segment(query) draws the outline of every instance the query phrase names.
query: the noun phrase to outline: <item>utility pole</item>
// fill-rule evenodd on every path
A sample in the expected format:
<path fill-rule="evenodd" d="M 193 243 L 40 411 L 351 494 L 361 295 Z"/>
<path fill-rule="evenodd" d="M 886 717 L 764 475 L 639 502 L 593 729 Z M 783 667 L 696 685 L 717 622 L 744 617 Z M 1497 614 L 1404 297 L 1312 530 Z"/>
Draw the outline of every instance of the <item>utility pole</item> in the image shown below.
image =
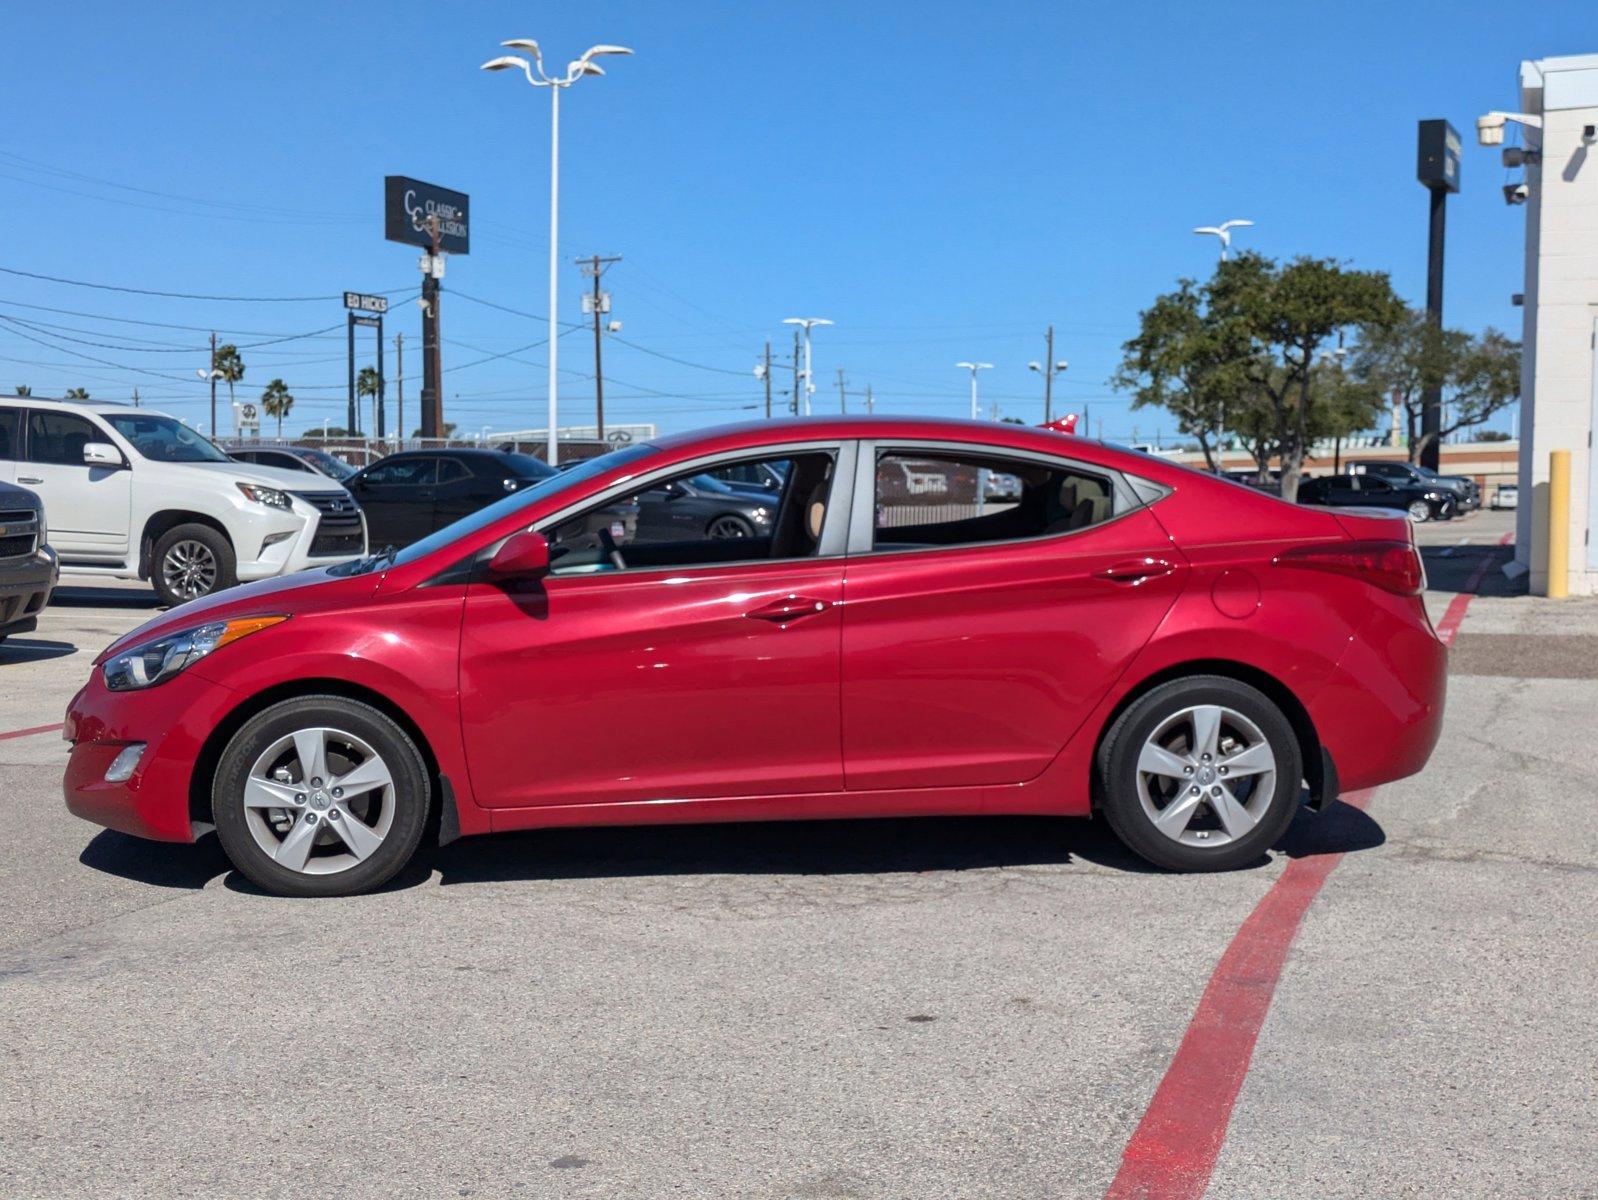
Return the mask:
<path fill-rule="evenodd" d="M 794 335 L 794 348 L 792 360 L 793 370 L 793 395 L 791 405 L 791 413 L 796 416 L 801 413 L 801 353 L 802 335 L 797 328 Z"/>
<path fill-rule="evenodd" d="M 592 294 L 583 298 L 583 309 L 592 314 L 593 322 L 596 398 L 596 428 L 598 440 L 604 441 L 605 436 L 603 398 L 602 345 L 602 330 L 603 316 L 609 312 L 611 307 L 609 294 L 601 290 L 600 283 L 601 277 L 611 264 L 621 261 L 621 256 L 603 257 L 596 255 L 576 260 L 584 276 L 593 280 Z"/>
<path fill-rule="evenodd" d="M 216 366 L 217 338 L 215 331 L 210 333 L 210 358 L 208 375 L 210 383 L 210 432 L 213 439 L 217 436 L 216 399 L 217 370 Z"/>
<path fill-rule="evenodd" d="M 847 414 L 846 389 L 846 381 L 844 368 L 840 367 L 837 370 L 837 383 L 840 399 L 840 413 Z"/>
<path fill-rule="evenodd" d="M 441 223 L 436 216 L 429 219 L 430 251 L 422 256 L 423 372 L 420 427 L 424 438 L 439 438 L 443 436 L 440 324 L 440 304 L 441 282 L 444 272 L 444 260 L 441 248 Z"/>
<path fill-rule="evenodd" d="M 865 403 L 867 415 L 871 415 L 874 410 L 874 398 L 871 384 L 868 383 L 865 395 Z"/>
<path fill-rule="evenodd" d="M 772 418 L 772 361 L 770 340 L 768 337 L 765 342 L 762 376 L 764 382 L 765 402 L 765 415 L 768 420 Z"/>
<path fill-rule="evenodd" d="M 1052 419 L 1052 381 L 1054 374 L 1054 328 L 1051 323 L 1046 330 L 1046 369 L 1043 373 L 1045 380 L 1045 404 L 1044 423 L 1048 424 Z"/>
<path fill-rule="evenodd" d="M 397 425 L 396 436 L 402 443 L 406 436 L 404 432 L 404 384 L 403 361 L 403 332 L 397 332 L 395 339 L 396 367 L 397 373 L 396 383 L 397 391 L 397 412 L 396 419 Z"/>
<path fill-rule="evenodd" d="M 132 395 L 132 406 L 136 408 L 140 406 L 140 394 L 137 386 L 135 386 Z"/>

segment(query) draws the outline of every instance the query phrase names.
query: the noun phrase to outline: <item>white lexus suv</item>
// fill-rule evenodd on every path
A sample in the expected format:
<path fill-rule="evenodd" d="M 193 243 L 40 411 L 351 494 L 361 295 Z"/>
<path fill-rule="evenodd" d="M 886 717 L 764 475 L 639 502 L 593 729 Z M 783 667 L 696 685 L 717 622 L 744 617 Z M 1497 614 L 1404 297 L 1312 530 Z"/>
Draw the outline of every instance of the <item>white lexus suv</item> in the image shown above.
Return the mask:
<path fill-rule="evenodd" d="M 235 584 L 348 560 L 366 553 L 365 517 L 351 495 L 334 481 L 302 473 L 236 462 L 209 440 L 168 415 L 145 408 L 0 395 L 0 480 L 30 488 L 42 498 L 62 576 L 96 575 L 149 580 L 165 604 L 176 605 Z"/>

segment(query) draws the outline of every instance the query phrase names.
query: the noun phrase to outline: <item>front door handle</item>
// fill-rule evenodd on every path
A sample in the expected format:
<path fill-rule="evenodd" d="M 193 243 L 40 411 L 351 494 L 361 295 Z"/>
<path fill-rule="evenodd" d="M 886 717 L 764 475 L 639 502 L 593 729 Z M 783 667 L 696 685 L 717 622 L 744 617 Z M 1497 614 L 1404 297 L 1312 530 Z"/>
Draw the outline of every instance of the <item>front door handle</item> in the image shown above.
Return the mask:
<path fill-rule="evenodd" d="M 1174 569 L 1171 563 L 1163 559 L 1145 556 L 1120 562 L 1095 573 L 1096 577 L 1119 583 L 1136 584 L 1150 578 L 1167 575 Z"/>
<path fill-rule="evenodd" d="M 827 602 L 810 597 L 791 594 L 749 611 L 745 615 L 750 618 L 778 623 L 784 623 L 804 617 L 821 613 L 829 607 Z"/>
<path fill-rule="evenodd" d="M 25 485 L 32 485 L 42 483 L 43 479 L 39 477 L 19 477 L 18 482 Z"/>

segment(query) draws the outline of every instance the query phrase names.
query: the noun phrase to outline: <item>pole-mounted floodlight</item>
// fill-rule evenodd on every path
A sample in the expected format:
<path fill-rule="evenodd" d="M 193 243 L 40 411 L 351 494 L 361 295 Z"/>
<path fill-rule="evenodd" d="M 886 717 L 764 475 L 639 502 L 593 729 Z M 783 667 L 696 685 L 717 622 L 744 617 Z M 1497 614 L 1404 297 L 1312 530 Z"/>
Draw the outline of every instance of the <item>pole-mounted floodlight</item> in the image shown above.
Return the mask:
<path fill-rule="evenodd" d="M 524 51 L 532 60 L 513 55 L 501 56 L 484 63 L 481 68 L 489 72 L 520 68 L 531 86 L 549 88 L 551 95 L 551 159 L 548 344 L 548 422 L 547 455 L 550 465 L 558 463 L 557 435 L 558 283 L 559 98 L 561 91 L 585 76 L 601 76 L 606 73 L 591 59 L 606 55 L 630 55 L 634 52 L 626 47 L 602 44 L 591 47 L 568 65 L 565 76 L 551 77 L 543 69 L 541 48 L 535 40 L 517 38 L 501 42 L 502 47 Z"/>
<path fill-rule="evenodd" d="M 796 318 L 784 318 L 783 324 L 800 326 L 803 330 L 804 346 L 804 364 L 802 372 L 805 380 L 805 415 L 811 415 L 811 399 L 815 391 L 812 371 L 811 332 L 814 327 L 834 325 L 833 320 L 822 318 Z"/>
<path fill-rule="evenodd" d="M 975 420 L 979 419 L 978 382 L 978 374 L 981 370 L 994 368 L 994 364 L 987 362 L 978 362 L 962 361 L 955 364 L 958 368 L 969 370 L 971 375 L 971 419 Z"/>
<path fill-rule="evenodd" d="M 1226 261 L 1231 239 L 1231 230 L 1235 228 L 1252 227 L 1255 222 L 1244 219 L 1232 219 L 1224 222 L 1217 226 L 1207 226 L 1194 228 L 1193 233 L 1201 235 L 1213 235 L 1217 237 L 1220 243 L 1220 261 Z"/>

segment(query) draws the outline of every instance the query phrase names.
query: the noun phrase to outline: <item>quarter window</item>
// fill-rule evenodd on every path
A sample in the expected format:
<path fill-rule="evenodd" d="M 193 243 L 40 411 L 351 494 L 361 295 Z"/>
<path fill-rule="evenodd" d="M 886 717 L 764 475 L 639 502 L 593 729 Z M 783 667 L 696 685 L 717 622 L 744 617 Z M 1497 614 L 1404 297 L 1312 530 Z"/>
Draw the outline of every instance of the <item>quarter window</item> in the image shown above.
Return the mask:
<path fill-rule="evenodd" d="M 1110 479 L 1068 466 L 982 455 L 921 454 L 905 451 L 879 454 L 876 473 L 873 549 L 897 550 L 1022 540 L 1075 531 L 1106 521 L 1113 514 L 1113 491 Z"/>

